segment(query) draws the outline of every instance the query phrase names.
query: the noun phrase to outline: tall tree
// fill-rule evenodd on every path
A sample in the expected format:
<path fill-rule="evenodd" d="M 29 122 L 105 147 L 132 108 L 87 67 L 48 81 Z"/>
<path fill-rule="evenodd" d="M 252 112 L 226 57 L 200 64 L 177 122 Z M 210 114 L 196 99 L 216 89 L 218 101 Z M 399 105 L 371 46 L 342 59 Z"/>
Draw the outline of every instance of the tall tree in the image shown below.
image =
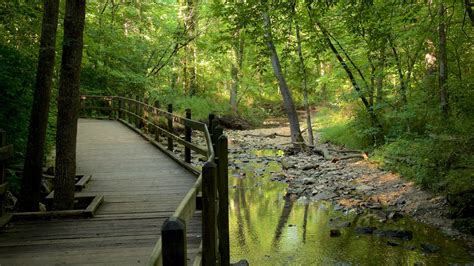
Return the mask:
<path fill-rule="evenodd" d="M 238 102 L 237 98 L 240 78 L 242 71 L 243 62 L 244 48 L 244 37 L 241 29 L 237 29 L 234 36 L 235 40 L 232 42 L 233 60 L 231 68 L 231 76 L 232 80 L 230 92 L 230 104 L 232 112 L 235 116 L 237 114 L 238 106 Z"/>
<path fill-rule="evenodd" d="M 21 195 L 19 204 L 21 211 L 38 211 L 40 196 L 40 188 L 44 155 L 47 126 L 51 92 L 51 87 L 55 62 L 55 49 L 59 7 L 59 0 L 45 0 L 43 7 L 43 14 L 41 36 L 34 97 L 30 118 L 29 133 L 21 187 Z"/>
<path fill-rule="evenodd" d="M 302 83 L 303 91 L 304 105 L 306 112 L 306 118 L 308 134 L 308 141 L 309 145 L 314 145 L 314 139 L 312 127 L 311 117 L 311 113 L 309 105 L 308 95 L 307 80 L 307 73 L 303 55 L 301 42 L 300 29 L 298 21 L 295 21 L 296 27 L 297 49 L 298 55 L 300 62 L 300 68 Z"/>
<path fill-rule="evenodd" d="M 76 170 L 76 147 L 77 125 L 79 106 L 80 73 L 82 57 L 83 41 L 83 34 L 85 18 L 85 0 L 66 0 L 64 24 L 63 52 L 62 56 L 58 102 L 57 128 L 56 145 L 56 170 L 55 183 L 54 208 L 59 210 L 68 209 L 72 209 L 74 204 L 74 182 Z"/>
<path fill-rule="evenodd" d="M 303 143 L 303 140 L 301 132 L 298 118 L 291 93 L 285 78 L 283 74 L 279 58 L 274 44 L 272 35 L 271 30 L 271 21 L 267 11 L 266 10 L 263 14 L 264 30 L 264 35 L 266 44 L 270 53 L 272 66 L 274 74 L 278 82 L 284 105 L 289 122 L 290 128 L 291 139 L 293 143 Z M 299 149 L 301 148 L 301 144 L 295 144 L 295 147 Z"/>
<path fill-rule="evenodd" d="M 439 47 L 438 51 L 439 63 L 439 85 L 440 101 L 442 113 L 445 120 L 448 116 L 448 105 L 447 82 L 447 61 L 448 63 L 447 56 L 446 31 L 446 21 L 445 8 L 443 3 L 440 3 L 438 14 L 439 16 Z"/>

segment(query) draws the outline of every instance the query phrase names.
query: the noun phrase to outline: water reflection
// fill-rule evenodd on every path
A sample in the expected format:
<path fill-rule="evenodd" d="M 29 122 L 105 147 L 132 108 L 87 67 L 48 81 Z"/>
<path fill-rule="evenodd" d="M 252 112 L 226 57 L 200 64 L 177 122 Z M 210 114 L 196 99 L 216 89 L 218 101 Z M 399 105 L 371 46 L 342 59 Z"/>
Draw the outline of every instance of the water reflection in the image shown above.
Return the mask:
<path fill-rule="evenodd" d="M 253 265 L 415 265 L 445 265 L 452 263 L 465 264 L 473 261 L 459 243 L 446 238 L 439 232 L 430 227 L 416 223 L 408 219 L 380 224 L 374 224 L 373 220 L 363 216 L 346 215 L 334 210 L 330 204 L 322 202 L 310 202 L 296 199 L 286 193 L 286 184 L 270 181 L 270 172 L 281 171 L 279 163 L 267 159 L 274 154 L 267 152 L 256 152 L 259 163 L 245 163 L 234 158 L 234 163 L 244 166 L 230 173 L 230 224 L 231 261 L 235 262 L 245 258 Z M 413 239 L 409 241 L 395 240 L 374 235 L 360 235 L 353 232 L 356 226 L 376 226 L 382 229 L 400 229 L 413 231 Z M 330 219 L 343 222 L 350 221 L 352 226 L 339 228 L 341 236 L 332 238 L 329 233 L 335 226 L 329 223 Z M 424 254 L 419 246 L 424 243 L 430 243 L 442 248 L 434 254 Z M 392 247 L 388 242 L 398 244 Z"/>

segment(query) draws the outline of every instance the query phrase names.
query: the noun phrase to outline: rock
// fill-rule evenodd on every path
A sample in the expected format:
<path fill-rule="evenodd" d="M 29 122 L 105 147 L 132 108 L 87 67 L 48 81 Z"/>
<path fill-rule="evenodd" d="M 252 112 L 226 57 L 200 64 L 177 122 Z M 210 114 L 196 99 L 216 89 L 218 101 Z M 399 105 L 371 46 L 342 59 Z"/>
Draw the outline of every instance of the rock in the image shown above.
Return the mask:
<path fill-rule="evenodd" d="M 337 196 L 337 194 L 330 192 L 322 192 L 312 197 L 312 200 L 328 200 L 333 198 Z"/>
<path fill-rule="evenodd" d="M 245 260 L 241 260 L 236 263 L 231 263 L 232 266 L 248 266 L 250 265 L 248 261 L 244 259 Z"/>
<path fill-rule="evenodd" d="M 355 189 L 356 191 L 365 192 L 372 190 L 374 190 L 374 187 L 369 186 L 364 184 L 362 184 L 355 187 Z"/>
<path fill-rule="evenodd" d="M 404 230 L 378 230 L 373 233 L 375 234 L 382 237 L 398 238 L 404 240 L 411 240 L 413 237 L 413 233 L 412 231 Z"/>
<path fill-rule="evenodd" d="M 422 251 L 426 253 L 435 253 L 440 250 L 440 247 L 437 246 L 433 244 L 427 243 L 421 243 L 420 246 Z"/>
<path fill-rule="evenodd" d="M 330 232 L 330 237 L 337 237 L 341 235 L 341 233 L 339 229 L 331 229 Z"/>
<path fill-rule="evenodd" d="M 355 229 L 355 233 L 360 234 L 371 234 L 378 228 L 374 227 L 356 227 Z"/>
<path fill-rule="evenodd" d="M 344 221 L 339 218 L 334 218 L 336 219 L 330 219 L 329 223 L 332 227 L 336 228 L 340 228 L 349 227 L 351 226 L 351 222 L 349 221 Z"/>
<path fill-rule="evenodd" d="M 314 184 L 315 182 L 313 178 L 304 178 L 303 180 L 303 184 L 306 185 Z"/>
<path fill-rule="evenodd" d="M 319 168 L 320 165 L 315 163 L 310 163 L 305 165 L 300 169 L 304 170 L 307 170 Z"/>
<path fill-rule="evenodd" d="M 400 243 L 393 241 L 389 240 L 386 242 L 388 246 L 400 246 Z"/>
<path fill-rule="evenodd" d="M 290 168 L 295 168 L 296 164 L 296 162 L 288 160 L 287 161 L 286 159 L 281 161 L 282 167 L 285 170 L 292 169 Z"/>
<path fill-rule="evenodd" d="M 403 214 L 401 214 L 401 213 L 397 211 L 394 211 L 390 212 L 387 216 L 387 218 L 394 221 L 398 221 L 399 219 L 403 218 Z"/>

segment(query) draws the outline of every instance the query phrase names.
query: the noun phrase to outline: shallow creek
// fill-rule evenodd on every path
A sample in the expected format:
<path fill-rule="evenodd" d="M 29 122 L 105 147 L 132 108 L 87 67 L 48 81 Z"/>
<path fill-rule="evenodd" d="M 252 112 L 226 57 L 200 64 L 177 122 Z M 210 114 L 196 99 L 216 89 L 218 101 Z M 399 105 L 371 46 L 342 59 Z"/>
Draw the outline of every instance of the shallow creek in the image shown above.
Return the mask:
<path fill-rule="evenodd" d="M 358 215 L 354 213 L 344 213 L 337 210 L 329 203 L 321 201 L 315 203 L 286 194 L 287 184 L 271 181 L 271 174 L 281 171 L 281 166 L 276 158 L 283 155 L 281 151 L 258 150 L 230 154 L 229 190 L 230 234 L 231 261 L 236 262 L 244 258 L 252 265 L 474 265 L 474 260 L 458 241 L 449 239 L 436 229 L 414 221 L 406 217 L 381 223 L 370 218 L 370 214 Z M 410 232 L 410 236 L 388 236 L 387 232 L 400 232 Z M 371 226 L 374 232 L 364 232 Z M 246 156 L 252 154 L 257 156 Z"/>

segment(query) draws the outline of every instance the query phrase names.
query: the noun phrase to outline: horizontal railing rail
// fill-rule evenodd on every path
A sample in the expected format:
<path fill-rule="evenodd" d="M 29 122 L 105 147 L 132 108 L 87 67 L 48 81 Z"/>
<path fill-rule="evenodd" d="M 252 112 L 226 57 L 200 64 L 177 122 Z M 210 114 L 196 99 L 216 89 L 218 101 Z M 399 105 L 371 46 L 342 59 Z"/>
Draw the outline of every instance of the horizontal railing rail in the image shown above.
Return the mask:
<path fill-rule="evenodd" d="M 86 95 L 81 95 L 81 117 L 90 117 L 115 119 L 129 126 L 187 169 L 198 175 L 196 182 L 184 197 L 173 214 L 165 221 L 162 227 L 162 233 L 154 248 L 149 260 L 148 265 L 187 265 L 186 226 L 197 210 L 197 201 L 202 200 L 202 241 L 193 265 L 229 265 L 228 213 L 227 152 L 227 138 L 223 133 L 222 127 L 218 127 L 214 115 L 210 115 L 208 124 L 191 119 L 191 110 L 186 109 L 186 118 L 173 113 L 173 108 L 171 104 L 167 105 L 167 110 L 161 109 L 159 103 L 151 105 L 134 97 Z M 191 165 L 192 155 L 191 151 L 205 157 L 205 162 L 201 172 Z M 204 138 L 206 147 L 193 142 L 192 131 L 200 131 Z M 184 159 L 174 153 L 175 142 L 184 146 Z M 175 130 L 175 123 L 180 124 L 184 129 L 184 139 Z M 166 145 L 162 144 L 162 140 L 166 140 Z M 202 197 L 197 196 L 202 190 Z"/>

